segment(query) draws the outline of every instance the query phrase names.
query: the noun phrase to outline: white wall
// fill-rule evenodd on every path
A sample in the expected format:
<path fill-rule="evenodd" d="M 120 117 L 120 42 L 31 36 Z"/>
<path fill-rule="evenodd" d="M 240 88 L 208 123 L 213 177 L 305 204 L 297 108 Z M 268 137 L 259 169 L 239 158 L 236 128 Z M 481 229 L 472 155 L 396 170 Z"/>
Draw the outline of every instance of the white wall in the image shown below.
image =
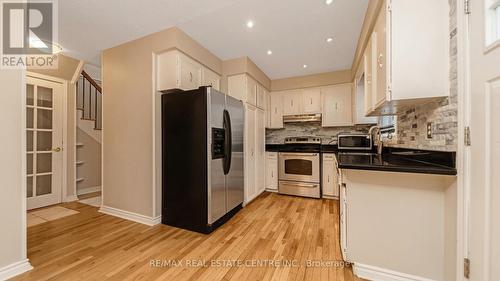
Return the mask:
<path fill-rule="evenodd" d="M 0 237 L 0 280 L 6 279 L 12 275 L 30 269 L 29 263 L 27 263 L 26 234 L 26 191 L 24 174 L 26 168 L 24 152 L 25 142 L 25 133 L 23 129 L 25 125 L 25 112 L 23 108 L 25 103 L 24 76 L 23 72 L 18 70 L 0 70 L 0 129 L 0 138 L 1 142 L 0 149 L 0 190 L 0 222 L 1 226 Z"/>

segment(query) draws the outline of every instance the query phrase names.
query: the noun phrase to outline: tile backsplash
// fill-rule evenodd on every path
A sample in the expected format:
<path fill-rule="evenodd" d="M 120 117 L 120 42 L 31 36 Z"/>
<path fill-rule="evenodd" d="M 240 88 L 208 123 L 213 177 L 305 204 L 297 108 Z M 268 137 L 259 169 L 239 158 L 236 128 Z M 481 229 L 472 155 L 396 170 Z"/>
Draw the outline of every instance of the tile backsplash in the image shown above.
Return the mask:
<path fill-rule="evenodd" d="M 284 125 L 284 129 L 266 129 L 266 144 L 283 144 L 286 137 L 314 136 L 322 138 L 324 144 L 328 144 L 333 138 L 336 138 L 337 134 L 341 132 L 368 132 L 370 125 L 358 125 L 351 127 L 330 127 L 332 128 L 321 127 L 321 123 L 288 123 Z"/>

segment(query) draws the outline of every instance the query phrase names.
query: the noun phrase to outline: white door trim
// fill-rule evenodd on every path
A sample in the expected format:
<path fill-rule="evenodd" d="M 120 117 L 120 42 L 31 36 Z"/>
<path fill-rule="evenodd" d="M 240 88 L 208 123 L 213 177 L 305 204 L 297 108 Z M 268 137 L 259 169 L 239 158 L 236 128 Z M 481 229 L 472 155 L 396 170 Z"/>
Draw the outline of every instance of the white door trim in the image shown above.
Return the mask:
<path fill-rule="evenodd" d="M 465 14 L 465 2 L 462 0 L 457 0 L 457 55 L 458 103 L 458 136 L 457 159 L 457 222 L 456 281 L 463 281 L 467 280 L 464 275 L 464 258 L 468 258 L 469 244 L 468 245 L 469 229 L 469 221 L 468 214 L 470 198 L 470 147 L 465 145 L 465 128 L 470 125 L 470 101 L 471 97 L 470 82 L 469 41 L 469 32 L 468 28 L 469 20 L 469 16 Z"/>

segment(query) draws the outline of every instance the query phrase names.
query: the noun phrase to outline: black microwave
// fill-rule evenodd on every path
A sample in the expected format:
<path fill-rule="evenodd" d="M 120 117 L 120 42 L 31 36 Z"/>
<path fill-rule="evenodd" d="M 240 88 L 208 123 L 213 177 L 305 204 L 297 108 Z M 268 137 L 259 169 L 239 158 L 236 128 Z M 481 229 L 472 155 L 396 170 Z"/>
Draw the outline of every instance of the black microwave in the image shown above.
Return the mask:
<path fill-rule="evenodd" d="M 338 136 L 338 149 L 341 150 L 372 150 L 373 146 L 372 137 L 368 134 L 345 133 L 340 133 Z"/>

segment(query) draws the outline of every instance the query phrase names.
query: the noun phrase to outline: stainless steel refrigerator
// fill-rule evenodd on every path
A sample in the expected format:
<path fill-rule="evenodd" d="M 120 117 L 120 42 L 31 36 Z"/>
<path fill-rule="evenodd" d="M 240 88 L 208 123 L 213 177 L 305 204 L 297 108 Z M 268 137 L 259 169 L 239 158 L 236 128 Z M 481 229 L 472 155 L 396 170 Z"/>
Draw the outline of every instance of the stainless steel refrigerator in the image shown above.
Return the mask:
<path fill-rule="evenodd" d="M 197 90 L 185 91 L 166 91 L 162 97 L 162 223 L 173 226 L 203 233 L 209 233 L 232 217 L 242 206 L 244 195 L 243 142 L 244 120 L 244 108 L 242 102 L 215 90 L 210 87 L 201 87 Z"/>

